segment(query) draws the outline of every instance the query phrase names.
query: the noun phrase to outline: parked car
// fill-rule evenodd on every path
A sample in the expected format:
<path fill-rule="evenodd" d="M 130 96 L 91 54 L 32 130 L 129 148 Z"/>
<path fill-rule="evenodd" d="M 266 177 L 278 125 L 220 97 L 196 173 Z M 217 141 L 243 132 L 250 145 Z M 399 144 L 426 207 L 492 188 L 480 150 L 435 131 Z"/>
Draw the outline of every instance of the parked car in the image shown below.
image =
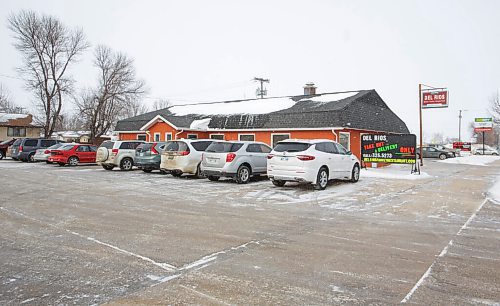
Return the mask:
<path fill-rule="evenodd" d="M 7 156 L 7 152 L 9 147 L 13 145 L 13 143 L 17 140 L 15 139 L 9 139 L 11 140 L 6 140 L 2 142 L 0 142 L 0 160 Z"/>
<path fill-rule="evenodd" d="M 141 144 L 136 148 L 135 155 L 135 159 L 134 163 L 137 167 L 145 172 L 150 172 L 154 170 L 160 170 L 161 154 L 165 148 L 167 142 L 154 142 L 152 143 L 145 143 Z"/>
<path fill-rule="evenodd" d="M 201 166 L 202 174 L 212 181 L 216 181 L 223 177 L 230 177 L 240 184 L 244 184 L 248 183 L 251 177 L 257 175 L 265 175 L 267 171 L 267 156 L 272 150 L 269 146 L 261 142 L 247 141 L 238 141 L 230 142 L 216 141 L 209 145 L 203 155 Z"/>
<path fill-rule="evenodd" d="M 487 148 L 485 145 L 484 151 L 482 147 L 476 148 L 474 150 L 474 154 L 477 155 L 493 155 L 498 156 L 499 154 L 498 150 L 497 150 L 493 148 L 488 146 Z"/>
<path fill-rule="evenodd" d="M 184 174 L 196 175 L 199 178 L 203 177 L 200 167 L 203 152 L 213 143 L 213 140 L 194 139 L 182 139 L 182 140 L 169 141 L 161 155 L 161 161 L 160 168 L 162 172 L 171 174 L 174 176 L 180 176 Z"/>
<path fill-rule="evenodd" d="M 338 179 L 349 180 L 352 182 L 358 182 L 360 173 L 360 163 L 357 157 L 347 150 L 340 144 L 334 141 L 321 139 L 313 140 L 289 139 L 284 141 L 278 142 L 272 152 L 268 155 L 267 172 L 268 176 L 274 185 L 280 187 L 284 186 L 287 181 L 311 183 L 318 190 L 326 189 L 329 179 Z"/>
<path fill-rule="evenodd" d="M 135 151 L 137 147 L 141 144 L 145 143 L 144 141 L 134 140 L 128 140 L 124 141 L 104 141 L 98 149 L 96 157 L 97 164 L 101 166 L 106 170 L 111 170 L 115 168 L 113 167 L 119 166 L 121 170 L 127 171 L 132 170 L 134 165 L 135 155 Z"/>
<path fill-rule="evenodd" d="M 75 166 L 82 163 L 96 163 L 96 154 L 97 148 L 95 145 L 72 143 L 68 144 L 65 144 L 58 148 L 51 151 L 51 155 L 48 159 L 49 162 L 58 163 L 61 167 L 67 164 L 71 166 Z"/>
<path fill-rule="evenodd" d="M 34 162 L 34 157 L 36 150 L 40 149 L 44 149 L 63 141 L 51 139 L 35 138 L 24 138 L 19 141 L 14 142 L 11 149 L 11 154 L 12 158 L 16 160 L 20 160 L 24 162 Z"/>
<path fill-rule="evenodd" d="M 460 156 L 460 149 L 458 149 L 448 148 L 442 145 L 434 144 L 430 144 L 429 147 L 433 147 L 438 149 L 444 151 L 452 152 L 454 157 Z"/>
<path fill-rule="evenodd" d="M 422 157 L 425 158 L 438 158 L 442 160 L 455 157 L 455 156 L 454 152 L 447 151 L 443 150 L 430 146 L 423 146 L 422 149 Z M 420 157 L 420 147 L 417 147 L 417 159 L 421 158 Z"/>
<path fill-rule="evenodd" d="M 51 150 L 53 150 L 57 149 L 62 146 L 66 144 L 67 143 L 58 143 L 45 149 L 39 149 L 35 151 L 34 160 L 35 162 L 39 162 L 44 161 L 49 164 L 53 163 L 47 159 L 51 156 Z"/>

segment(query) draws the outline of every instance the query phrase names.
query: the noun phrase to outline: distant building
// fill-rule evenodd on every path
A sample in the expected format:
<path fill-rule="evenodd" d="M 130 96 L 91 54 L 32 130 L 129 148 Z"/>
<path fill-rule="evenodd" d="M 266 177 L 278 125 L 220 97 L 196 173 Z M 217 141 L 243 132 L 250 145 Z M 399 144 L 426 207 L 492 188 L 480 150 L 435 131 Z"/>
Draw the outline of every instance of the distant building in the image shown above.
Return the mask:
<path fill-rule="evenodd" d="M 359 158 L 361 154 L 361 134 L 366 133 L 386 132 L 398 134 L 409 133 L 407 126 L 385 103 L 375 90 L 365 90 L 317 94 L 315 84 L 308 83 L 304 88 L 304 95 L 258 99 L 238 100 L 186 105 L 177 105 L 119 121 L 114 132 L 117 138 L 123 140 L 139 139 L 149 141 L 161 141 L 184 138 L 205 138 L 229 140 L 256 140 L 274 146 L 276 142 L 290 138 L 313 139 L 330 139 L 339 142 Z"/>
<path fill-rule="evenodd" d="M 32 115 L 28 114 L 16 114 L 6 113 L 0 112 L 0 140 L 8 140 L 13 138 L 17 138 L 30 137 L 36 138 L 40 137 L 42 131 L 42 127 L 38 125 L 33 124 L 33 120 Z"/>

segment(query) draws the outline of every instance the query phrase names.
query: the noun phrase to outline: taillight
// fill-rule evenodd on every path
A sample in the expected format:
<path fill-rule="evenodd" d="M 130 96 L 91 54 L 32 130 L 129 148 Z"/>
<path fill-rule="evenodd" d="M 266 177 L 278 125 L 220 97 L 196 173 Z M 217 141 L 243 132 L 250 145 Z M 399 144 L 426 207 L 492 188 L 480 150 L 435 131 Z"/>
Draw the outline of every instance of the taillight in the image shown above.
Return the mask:
<path fill-rule="evenodd" d="M 178 155 L 185 156 L 189 155 L 190 151 L 182 151 L 178 153 L 180 154 Z"/>
<path fill-rule="evenodd" d="M 226 157 L 226 162 L 231 162 L 235 159 L 236 155 L 235 153 L 228 153 Z"/>
<path fill-rule="evenodd" d="M 112 149 L 112 154 L 117 155 L 119 151 L 119 149 Z"/>
<path fill-rule="evenodd" d="M 23 146 L 19 146 L 19 152 L 22 152 L 23 150 Z"/>
<path fill-rule="evenodd" d="M 315 158 L 314 156 L 306 155 L 298 155 L 297 157 L 299 160 L 306 161 L 314 160 Z"/>
<path fill-rule="evenodd" d="M 157 155 L 160 153 L 156 150 L 155 146 L 156 148 L 156 143 L 152 145 L 151 149 L 151 153 L 155 155 Z"/>
<path fill-rule="evenodd" d="M 267 159 L 271 159 L 275 156 L 273 154 L 269 154 L 268 156 L 267 154 Z"/>
<path fill-rule="evenodd" d="M 49 154 L 51 152 L 49 150 L 45 150 L 44 153 L 45 154 Z"/>

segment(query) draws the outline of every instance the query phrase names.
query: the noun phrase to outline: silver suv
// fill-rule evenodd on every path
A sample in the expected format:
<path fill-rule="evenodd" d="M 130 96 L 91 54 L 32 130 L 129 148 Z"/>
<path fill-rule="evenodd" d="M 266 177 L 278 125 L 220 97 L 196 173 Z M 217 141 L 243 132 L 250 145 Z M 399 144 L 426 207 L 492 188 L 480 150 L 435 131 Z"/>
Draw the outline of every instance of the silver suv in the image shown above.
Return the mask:
<path fill-rule="evenodd" d="M 240 184 L 245 184 L 249 182 L 252 175 L 265 175 L 267 171 L 267 156 L 272 150 L 269 146 L 261 142 L 245 141 L 236 141 L 232 142 L 218 141 L 213 143 L 204 151 L 201 167 L 202 172 L 210 181 L 216 181 L 223 177 L 230 177 Z"/>
<path fill-rule="evenodd" d="M 132 140 L 134 141 L 106 141 L 101 144 L 97 151 L 96 158 L 97 164 L 102 166 L 106 170 L 112 170 L 115 166 L 119 166 L 121 170 L 125 170 L 126 171 L 131 170 L 134 164 L 135 150 L 140 144 L 145 143 L 143 141 Z"/>

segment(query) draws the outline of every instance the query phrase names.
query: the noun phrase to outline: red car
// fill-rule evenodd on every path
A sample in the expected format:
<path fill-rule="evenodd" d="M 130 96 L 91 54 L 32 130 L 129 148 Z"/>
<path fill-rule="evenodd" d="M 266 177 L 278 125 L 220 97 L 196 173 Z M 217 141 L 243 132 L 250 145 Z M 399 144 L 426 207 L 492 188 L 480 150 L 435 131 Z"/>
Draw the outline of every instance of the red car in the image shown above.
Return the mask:
<path fill-rule="evenodd" d="M 55 150 L 51 150 L 51 155 L 48 159 L 49 162 L 57 163 L 61 166 L 68 164 L 71 166 L 75 166 L 81 163 L 96 163 L 96 155 L 97 147 L 93 145 L 83 144 L 66 144 Z"/>

